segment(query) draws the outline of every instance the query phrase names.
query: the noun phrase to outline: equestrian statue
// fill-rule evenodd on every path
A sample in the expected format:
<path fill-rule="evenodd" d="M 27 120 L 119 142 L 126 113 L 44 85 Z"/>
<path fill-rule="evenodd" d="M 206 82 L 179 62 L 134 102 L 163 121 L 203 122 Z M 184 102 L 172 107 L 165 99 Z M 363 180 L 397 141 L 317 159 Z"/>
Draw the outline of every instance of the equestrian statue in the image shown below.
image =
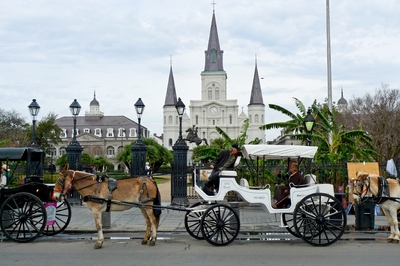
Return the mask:
<path fill-rule="evenodd" d="M 194 124 L 193 127 L 186 130 L 188 133 L 185 139 L 183 140 L 189 141 L 191 143 L 195 142 L 198 147 L 204 140 L 204 142 L 207 146 L 208 144 L 207 139 L 204 138 L 202 139 L 197 135 L 198 129 Z"/>

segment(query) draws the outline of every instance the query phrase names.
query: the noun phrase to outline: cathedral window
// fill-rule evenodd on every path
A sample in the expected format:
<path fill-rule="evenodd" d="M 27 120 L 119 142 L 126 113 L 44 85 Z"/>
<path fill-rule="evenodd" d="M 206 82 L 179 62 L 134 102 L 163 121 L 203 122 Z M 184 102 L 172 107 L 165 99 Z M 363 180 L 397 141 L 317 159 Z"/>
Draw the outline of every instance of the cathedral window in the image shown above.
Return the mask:
<path fill-rule="evenodd" d="M 212 120 L 212 125 L 215 125 L 215 120 Z"/>
<path fill-rule="evenodd" d="M 211 61 L 212 63 L 216 63 L 217 55 L 217 53 L 215 49 L 212 49 L 211 52 Z"/>
<path fill-rule="evenodd" d="M 198 115 L 196 115 L 195 118 L 195 124 L 198 125 Z"/>
<path fill-rule="evenodd" d="M 219 100 L 219 90 L 215 90 L 215 100 Z"/>
<path fill-rule="evenodd" d="M 178 125 L 179 123 L 179 117 L 177 115 L 175 119 L 175 124 Z"/>
<path fill-rule="evenodd" d="M 259 117 L 257 113 L 254 118 L 255 119 L 255 123 L 258 123 L 259 121 Z"/>
<path fill-rule="evenodd" d="M 208 90 L 208 100 L 212 100 L 212 90 Z"/>
<path fill-rule="evenodd" d="M 170 137 L 169 141 L 168 145 L 169 143 L 169 146 L 172 146 L 172 139 Z"/>
<path fill-rule="evenodd" d="M 252 123 L 252 115 L 250 115 L 249 118 L 249 123 Z"/>
<path fill-rule="evenodd" d="M 229 118 L 229 123 L 232 124 L 232 115 L 230 115 Z"/>
<path fill-rule="evenodd" d="M 173 124 L 172 120 L 172 116 L 169 116 L 168 119 L 168 124 Z"/>
<path fill-rule="evenodd" d="M 261 122 L 264 123 L 264 115 L 262 115 L 261 118 Z"/>

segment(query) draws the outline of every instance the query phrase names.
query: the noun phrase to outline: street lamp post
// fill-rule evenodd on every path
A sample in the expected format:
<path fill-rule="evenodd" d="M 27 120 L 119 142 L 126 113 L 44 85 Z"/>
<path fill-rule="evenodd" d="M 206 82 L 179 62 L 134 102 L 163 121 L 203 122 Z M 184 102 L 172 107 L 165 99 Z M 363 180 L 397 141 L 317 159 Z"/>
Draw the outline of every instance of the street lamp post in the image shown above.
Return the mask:
<path fill-rule="evenodd" d="M 70 106 L 69 105 L 72 114 L 74 117 L 73 139 L 72 140 L 66 148 L 67 158 L 68 163 L 70 169 L 78 170 L 82 170 L 81 155 L 83 149 L 80 144 L 76 139 L 76 126 L 77 118 L 76 118 L 80 111 L 81 107 L 79 103 L 78 103 L 76 99 L 74 99 L 74 100 Z"/>
<path fill-rule="evenodd" d="M 38 145 L 36 141 L 36 134 L 35 130 L 36 124 L 36 116 L 38 115 L 40 108 L 39 104 L 36 101 L 36 99 L 33 99 L 31 104 L 28 106 L 30 113 L 32 117 L 32 140 L 29 146 L 38 147 Z"/>
<path fill-rule="evenodd" d="M 140 97 L 136 103 L 135 102 L 135 107 L 138 118 L 138 138 L 131 148 L 132 153 L 131 172 L 131 176 L 134 177 L 145 175 L 145 171 L 146 153 L 147 149 L 146 145 L 142 142 L 141 135 L 141 119 L 145 106 Z"/>
<path fill-rule="evenodd" d="M 179 135 L 178 139 L 173 147 L 174 156 L 173 173 L 171 186 L 171 193 L 172 205 L 181 205 L 188 206 L 187 191 L 187 155 L 188 147 L 185 141 L 182 137 L 182 117 L 185 110 L 185 106 L 180 97 L 175 105 L 179 118 Z"/>
<path fill-rule="evenodd" d="M 308 135 L 307 140 L 307 146 L 311 146 L 312 144 L 312 134 L 313 128 L 315 124 L 315 120 L 311 113 L 311 108 L 308 108 L 307 114 L 303 121 L 305 129 Z M 311 173 L 311 166 L 312 158 L 310 158 L 308 164 L 307 170 L 310 175 Z"/>

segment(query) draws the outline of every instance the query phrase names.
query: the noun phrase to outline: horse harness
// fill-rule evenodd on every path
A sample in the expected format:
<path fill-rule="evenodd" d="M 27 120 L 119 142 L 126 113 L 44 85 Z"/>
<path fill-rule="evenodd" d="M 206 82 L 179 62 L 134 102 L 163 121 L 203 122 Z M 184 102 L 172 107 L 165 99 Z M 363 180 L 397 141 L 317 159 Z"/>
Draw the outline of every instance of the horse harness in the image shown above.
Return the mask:
<path fill-rule="evenodd" d="M 390 194 L 390 190 L 389 185 L 386 178 L 384 178 L 381 176 L 379 176 L 378 179 L 378 192 L 377 196 L 373 195 L 366 200 L 366 201 L 370 201 L 369 198 L 372 198 L 371 201 L 376 204 L 380 204 L 386 201 L 386 200 L 390 200 L 398 202 L 400 202 L 400 198 L 391 197 Z M 368 175 L 368 179 L 369 181 L 367 187 L 365 190 L 368 191 L 370 191 L 370 178 Z"/>
<path fill-rule="evenodd" d="M 102 204 L 106 201 L 107 205 L 106 212 L 110 212 L 111 203 L 118 204 L 118 202 L 112 201 L 112 194 L 115 189 L 117 189 L 117 180 L 113 178 L 108 177 L 108 188 L 109 192 L 108 199 L 100 198 L 94 194 L 100 194 L 100 184 L 106 179 L 102 176 L 96 175 L 96 182 L 88 185 L 77 190 L 77 191 L 96 185 L 96 187 L 93 192 L 93 195 L 88 195 L 83 197 L 84 202 L 88 201 L 92 201 L 97 203 Z M 153 201 L 157 198 L 151 198 L 149 194 L 149 190 L 148 190 L 146 181 L 143 177 L 139 177 L 142 181 L 142 186 L 140 191 L 139 200 L 137 203 L 137 205 L 151 201 Z M 64 188 L 64 180 L 58 178 L 57 182 Z M 71 183 L 68 190 L 72 189 L 72 182 L 75 176 L 75 171 L 73 171 Z M 146 192 L 146 198 L 141 199 L 144 192 Z M 85 178 L 88 176 L 92 175 L 91 173 L 80 178 L 81 179 Z M 119 203 L 128 203 L 122 201 Z M 133 204 L 135 203 L 130 203 Z"/>

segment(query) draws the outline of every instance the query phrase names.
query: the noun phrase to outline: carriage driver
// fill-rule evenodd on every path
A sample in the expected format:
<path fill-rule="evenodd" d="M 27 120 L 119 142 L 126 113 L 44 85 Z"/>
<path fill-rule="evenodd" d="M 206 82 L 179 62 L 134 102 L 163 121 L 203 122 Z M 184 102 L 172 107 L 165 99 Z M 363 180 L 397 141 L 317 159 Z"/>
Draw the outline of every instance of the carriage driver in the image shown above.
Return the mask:
<path fill-rule="evenodd" d="M 219 183 L 220 179 L 219 174 L 222 170 L 225 170 L 233 167 L 239 152 L 239 148 L 238 144 L 233 144 L 230 148 L 229 150 L 225 150 L 221 151 L 213 161 L 209 168 L 213 169 L 213 170 L 209 178 L 209 180 L 205 185 L 203 189 L 203 191 L 208 195 L 214 196 L 212 195 L 214 195 L 213 191 L 214 187 L 217 192 L 219 189 Z"/>

